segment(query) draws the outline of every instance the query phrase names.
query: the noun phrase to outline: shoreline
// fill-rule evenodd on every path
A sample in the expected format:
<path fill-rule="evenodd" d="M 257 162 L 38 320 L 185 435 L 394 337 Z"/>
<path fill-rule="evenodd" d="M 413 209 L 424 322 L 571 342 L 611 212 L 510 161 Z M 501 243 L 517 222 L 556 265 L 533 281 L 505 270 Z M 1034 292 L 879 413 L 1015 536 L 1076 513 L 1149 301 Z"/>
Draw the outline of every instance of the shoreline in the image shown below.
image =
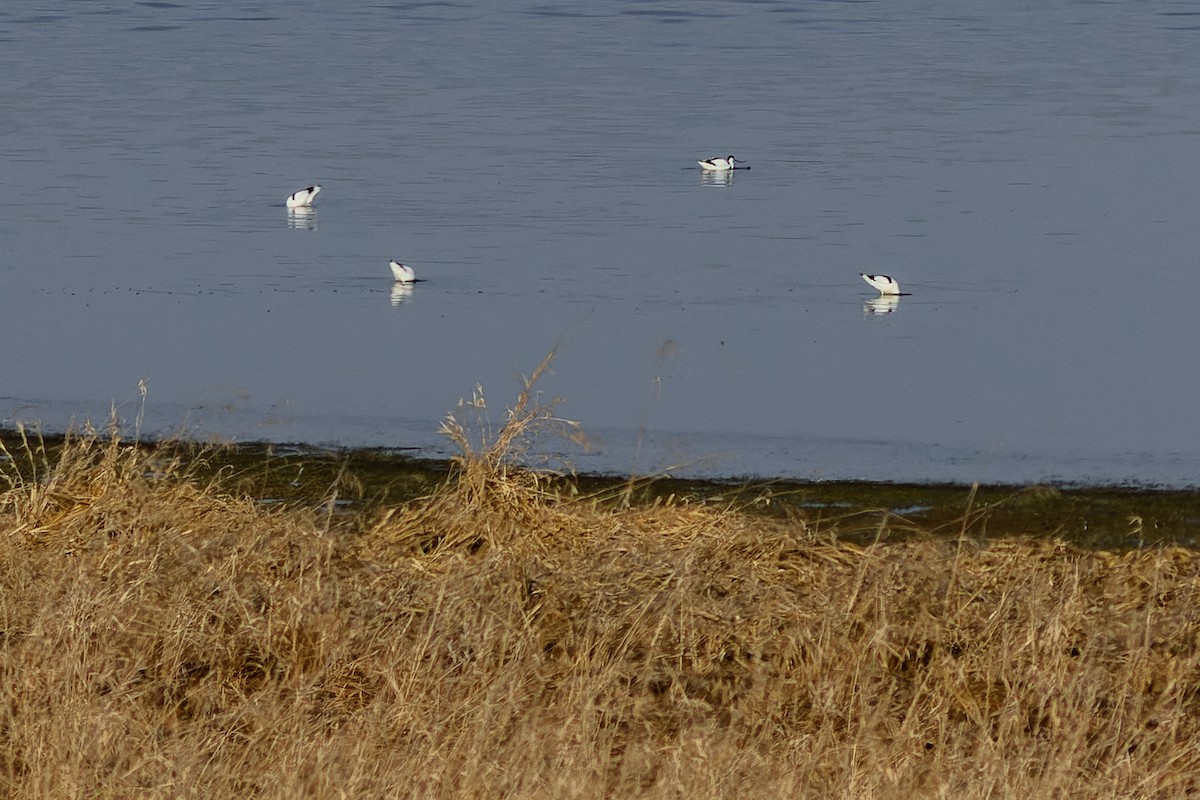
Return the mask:
<path fill-rule="evenodd" d="M 532 452 L 569 472 L 606 478 L 669 474 L 683 479 L 721 483 L 752 483 L 781 480 L 796 483 L 836 482 L 1014 486 L 1044 484 L 1073 489 L 1111 488 L 1180 491 L 1200 490 L 1200 451 L 1139 449 L 1126 446 L 1061 447 L 1047 444 L 1045 450 L 1021 444 L 956 437 L 950 440 L 829 436 L 793 431 L 780 434 L 666 428 L 612 427 L 577 420 L 570 422 L 582 437 L 574 443 L 553 435 L 534 439 Z M 106 431 L 115 420 L 124 435 L 145 440 L 182 440 L 249 447 L 292 448 L 302 452 L 351 451 L 406 453 L 432 460 L 450 459 L 457 452 L 440 430 L 447 417 L 329 416 L 265 408 L 228 408 L 218 405 L 193 407 L 159 402 L 143 406 L 134 397 L 111 408 L 35 400 L 0 405 L 0 429 L 10 431 L 19 426 L 57 435 L 90 426 Z M 461 413 L 471 433 L 502 427 L 504 419 L 450 405 L 446 414 Z"/>
<path fill-rule="evenodd" d="M 886 541 L 900 541 L 910 534 L 959 535 L 969 521 L 974 534 L 990 538 L 1017 536 L 1056 539 L 1086 548 L 1122 549 L 1169 544 L 1200 547 L 1200 491 L 1136 486 L 1080 486 L 1065 484 L 987 484 L 888 482 L 853 480 L 806 481 L 787 479 L 703 479 L 648 475 L 632 477 L 591 473 L 572 474 L 534 469 L 545 481 L 548 490 L 562 497 L 589 497 L 606 504 L 649 505 L 666 501 L 725 506 L 773 518 L 799 517 L 838 528 L 840 539 L 869 543 L 883 534 Z M 264 505 L 314 506 L 333 502 L 342 513 L 372 513 L 429 496 L 453 478 L 454 458 L 428 458 L 396 448 L 338 448 L 300 443 L 253 442 L 213 443 L 173 439 L 133 442 L 118 438 L 121 443 L 171 455 L 202 480 L 216 480 Z M 27 438 L 45 450 L 50 462 L 66 440 L 87 434 L 45 434 L 26 430 Z M 23 448 L 20 431 L 0 428 L 0 442 L 12 454 Z M 97 434 L 101 442 L 113 441 L 108 434 Z"/>

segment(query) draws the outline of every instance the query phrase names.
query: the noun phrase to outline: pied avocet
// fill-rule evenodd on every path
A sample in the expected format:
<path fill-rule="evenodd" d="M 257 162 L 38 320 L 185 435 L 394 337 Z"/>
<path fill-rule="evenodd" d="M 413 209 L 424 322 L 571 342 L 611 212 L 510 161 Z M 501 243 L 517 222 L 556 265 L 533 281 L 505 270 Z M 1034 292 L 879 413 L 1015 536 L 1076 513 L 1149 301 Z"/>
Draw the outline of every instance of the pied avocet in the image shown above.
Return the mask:
<path fill-rule="evenodd" d="M 314 199 L 321 189 L 321 185 L 314 185 L 291 194 L 285 201 L 288 208 L 295 208 L 308 207 L 312 205 Z"/>
<path fill-rule="evenodd" d="M 403 264 L 392 259 L 389 263 L 394 279 L 398 283 L 403 283 L 405 284 L 417 282 L 416 274 L 412 267 Z"/>
<path fill-rule="evenodd" d="M 879 291 L 881 295 L 898 295 L 907 294 L 901 292 L 899 284 L 895 279 L 887 275 L 878 274 L 876 275 L 871 275 L 860 273 L 863 280 Z"/>
<path fill-rule="evenodd" d="M 705 160 L 699 160 L 698 163 L 704 171 L 722 172 L 736 169 L 736 164 L 743 163 L 738 160 L 731 154 L 723 158 L 716 157 Z"/>

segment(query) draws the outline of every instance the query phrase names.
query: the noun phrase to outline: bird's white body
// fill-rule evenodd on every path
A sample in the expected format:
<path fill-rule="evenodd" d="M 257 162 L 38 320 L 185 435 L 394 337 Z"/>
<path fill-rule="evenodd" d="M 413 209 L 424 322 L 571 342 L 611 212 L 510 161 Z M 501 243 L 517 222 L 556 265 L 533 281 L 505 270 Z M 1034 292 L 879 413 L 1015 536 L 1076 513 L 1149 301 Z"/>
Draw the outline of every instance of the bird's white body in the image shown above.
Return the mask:
<path fill-rule="evenodd" d="M 735 169 L 735 165 L 740 162 L 732 155 L 723 158 L 716 157 L 705 160 L 699 160 L 698 163 L 704 171 L 723 172 Z"/>
<path fill-rule="evenodd" d="M 398 283 L 402 283 L 407 284 L 415 282 L 417 280 L 415 272 L 412 267 L 403 264 L 392 259 L 389 263 L 394 279 Z"/>
<path fill-rule="evenodd" d="M 304 208 L 312 206 L 313 201 L 321 189 L 321 185 L 314 185 L 291 194 L 286 200 L 286 205 L 289 209 Z"/>
<path fill-rule="evenodd" d="M 899 283 L 893 278 L 889 276 L 880 274 L 876 275 L 871 275 L 860 273 L 861 277 L 870 285 L 879 291 L 881 295 L 901 295 Z"/>

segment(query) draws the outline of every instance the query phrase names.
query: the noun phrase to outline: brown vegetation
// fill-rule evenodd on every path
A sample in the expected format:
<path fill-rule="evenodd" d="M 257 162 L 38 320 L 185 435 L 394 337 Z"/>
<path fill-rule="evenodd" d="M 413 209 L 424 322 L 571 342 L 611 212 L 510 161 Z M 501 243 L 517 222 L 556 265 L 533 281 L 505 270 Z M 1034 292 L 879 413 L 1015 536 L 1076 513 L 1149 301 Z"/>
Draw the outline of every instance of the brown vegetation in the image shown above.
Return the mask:
<path fill-rule="evenodd" d="M 1200 762 L 1200 560 L 1192 550 L 1170 547 L 1112 553 L 1014 537 L 974 540 L 970 526 L 950 539 L 923 535 L 867 546 L 839 541 L 837 525 L 681 501 L 632 506 L 600 497 L 567 497 L 501 457 L 515 430 L 546 417 L 522 398 L 501 436 L 465 457 L 444 486 L 427 498 L 370 514 L 339 514 L 332 502 L 316 507 L 267 507 L 158 453 L 94 436 L 77 437 L 53 460 L 30 442 L 0 499 L 0 793 L 12 797 L 897 797 L 1181 797 L 1196 793 Z"/>

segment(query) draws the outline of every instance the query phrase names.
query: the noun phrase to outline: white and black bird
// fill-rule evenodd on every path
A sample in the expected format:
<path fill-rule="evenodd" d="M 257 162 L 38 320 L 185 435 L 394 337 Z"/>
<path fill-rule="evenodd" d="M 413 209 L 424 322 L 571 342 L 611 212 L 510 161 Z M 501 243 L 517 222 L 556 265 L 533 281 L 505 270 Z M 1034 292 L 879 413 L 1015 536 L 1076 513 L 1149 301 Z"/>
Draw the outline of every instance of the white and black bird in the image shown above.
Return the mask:
<path fill-rule="evenodd" d="M 395 283 L 410 284 L 418 281 L 414 269 L 395 260 L 391 260 L 389 263 Z"/>
<path fill-rule="evenodd" d="M 714 172 L 724 172 L 736 169 L 736 164 L 745 163 L 738 160 L 731 154 L 723 158 L 716 157 L 704 160 L 700 160 L 697 162 L 703 170 Z M 744 168 L 749 170 L 749 167 Z"/>
<path fill-rule="evenodd" d="M 298 191 L 289 196 L 285 201 L 287 208 L 291 209 L 311 207 L 316 196 L 321 190 L 321 185 L 314 185 Z"/>
<path fill-rule="evenodd" d="M 878 291 L 881 295 L 890 296 L 898 296 L 908 294 L 900 291 L 900 285 L 895 279 L 890 276 L 881 274 L 871 275 L 860 273 L 863 280 Z"/>

